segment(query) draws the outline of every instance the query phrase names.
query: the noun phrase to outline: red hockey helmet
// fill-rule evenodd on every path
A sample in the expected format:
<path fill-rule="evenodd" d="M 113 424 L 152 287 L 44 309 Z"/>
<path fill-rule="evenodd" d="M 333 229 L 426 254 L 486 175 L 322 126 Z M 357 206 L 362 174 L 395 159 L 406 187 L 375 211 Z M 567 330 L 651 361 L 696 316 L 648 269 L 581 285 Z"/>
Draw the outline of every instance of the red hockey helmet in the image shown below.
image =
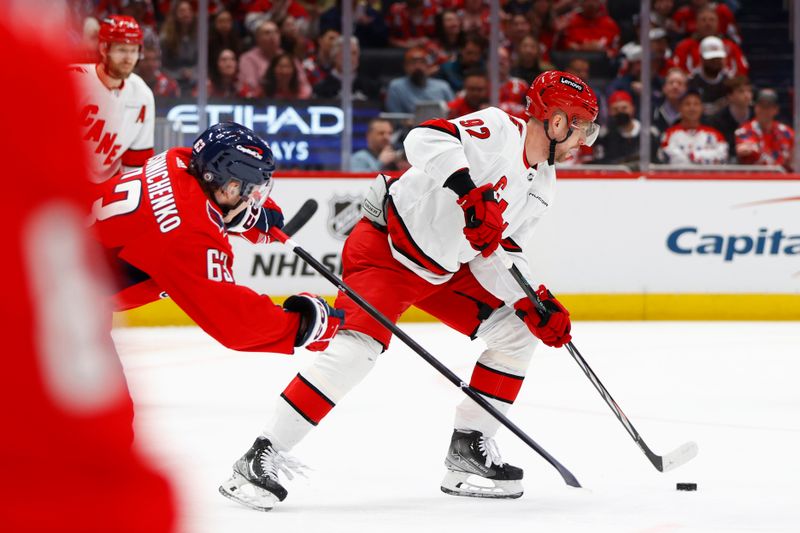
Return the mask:
<path fill-rule="evenodd" d="M 98 37 L 100 43 L 117 43 L 143 45 L 143 32 L 136 20 L 131 16 L 112 15 L 104 19 L 101 23 Z"/>
<path fill-rule="evenodd" d="M 599 126 L 594 122 L 598 114 L 598 102 L 594 91 L 580 78 L 570 73 L 554 70 L 541 73 L 532 83 L 526 94 L 526 111 L 528 115 L 544 123 L 549 120 L 555 111 L 561 111 L 566 114 L 571 126 L 582 129 L 586 137 L 586 144 L 591 145 L 596 139 L 599 132 Z"/>

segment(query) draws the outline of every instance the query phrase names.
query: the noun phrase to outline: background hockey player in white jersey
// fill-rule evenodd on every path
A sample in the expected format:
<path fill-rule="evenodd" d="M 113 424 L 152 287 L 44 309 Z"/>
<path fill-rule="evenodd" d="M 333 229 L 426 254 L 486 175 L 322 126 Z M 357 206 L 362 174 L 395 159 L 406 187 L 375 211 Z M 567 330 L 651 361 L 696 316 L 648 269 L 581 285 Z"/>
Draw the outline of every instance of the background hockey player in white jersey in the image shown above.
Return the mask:
<path fill-rule="evenodd" d="M 551 70 L 536 78 L 527 93 L 527 122 L 492 107 L 450 120 L 434 119 L 411 130 L 404 142 L 411 168 L 395 181 L 379 176 L 365 202 L 364 217 L 352 231 L 343 249 L 343 281 L 394 322 L 413 304 L 463 334 L 485 340 L 486 348 L 476 363 L 469 385 L 505 413 L 517 396 L 538 340 L 556 348 L 571 340 L 569 313 L 543 285 L 537 292 L 551 314 L 541 317 L 493 252 L 501 245 L 528 278 L 530 272 L 521 246 L 528 241 L 534 226 L 555 200 L 555 161 L 562 159 L 576 146 L 593 143 L 597 135 L 597 100 L 591 88 L 575 75 Z M 296 461 L 286 454 L 319 423 L 343 396 L 365 377 L 390 342 L 390 333 L 341 292 L 335 306 L 345 310 L 347 318 L 340 333 L 314 363 L 295 377 L 281 394 L 274 417 L 247 453 L 234 464 L 234 476 L 220 487 L 222 494 L 256 509 L 267 510 L 288 494 L 278 479 L 278 471 L 292 471 Z M 447 471 L 441 486 L 444 492 L 456 495 L 501 498 L 521 497 L 523 470 L 503 462 L 492 438 L 500 424 L 467 397 L 457 408 L 453 434 L 445 462 Z M 490 482 L 490 490 L 467 481 L 471 474 Z"/>
<path fill-rule="evenodd" d="M 154 124 L 155 110 L 153 93 L 143 80 L 132 72 L 140 56 L 143 40 L 143 32 L 133 17 L 114 15 L 101 21 L 99 33 L 99 50 L 101 59 L 100 63 L 72 65 L 70 69 L 75 76 L 81 90 L 79 96 L 84 139 L 91 155 L 91 181 L 98 183 L 105 181 L 116 173 L 143 166 L 144 162 L 154 155 Z"/>

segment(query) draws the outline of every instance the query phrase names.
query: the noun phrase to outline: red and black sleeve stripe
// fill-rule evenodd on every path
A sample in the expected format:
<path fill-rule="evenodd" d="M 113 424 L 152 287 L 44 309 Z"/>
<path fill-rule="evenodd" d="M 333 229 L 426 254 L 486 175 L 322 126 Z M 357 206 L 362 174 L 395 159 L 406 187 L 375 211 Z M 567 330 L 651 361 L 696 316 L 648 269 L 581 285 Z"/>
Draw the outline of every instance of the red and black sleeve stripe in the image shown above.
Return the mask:
<path fill-rule="evenodd" d="M 331 400 L 301 375 L 297 374 L 280 396 L 306 420 L 310 423 L 315 426 L 326 416 L 336 404 Z"/>
<path fill-rule="evenodd" d="M 519 392 L 525 376 L 517 376 L 496 370 L 477 362 L 470 381 L 470 387 L 485 396 L 507 403 L 513 403 Z"/>

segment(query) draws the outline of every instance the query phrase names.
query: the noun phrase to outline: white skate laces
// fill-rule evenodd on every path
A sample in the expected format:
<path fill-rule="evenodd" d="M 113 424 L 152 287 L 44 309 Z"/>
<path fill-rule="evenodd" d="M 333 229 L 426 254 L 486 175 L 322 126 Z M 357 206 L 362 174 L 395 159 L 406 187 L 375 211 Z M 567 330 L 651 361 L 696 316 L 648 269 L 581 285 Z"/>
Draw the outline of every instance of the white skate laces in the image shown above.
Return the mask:
<path fill-rule="evenodd" d="M 485 465 L 488 469 L 493 464 L 500 466 L 504 465 L 499 450 L 493 438 L 481 436 L 479 440 L 479 450 L 486 458 Z"/>
<path fill-rule="evenodd" d="M 271 446 L 261 452 L 259 460 L 262 468 L 265 474 L 277 481 L 279 472 L 282 472 L 289 480 L 293 480 L 295 474 L 307 477 L 305 471 L 309 468 L 293 456 L 275 450 Z"/>

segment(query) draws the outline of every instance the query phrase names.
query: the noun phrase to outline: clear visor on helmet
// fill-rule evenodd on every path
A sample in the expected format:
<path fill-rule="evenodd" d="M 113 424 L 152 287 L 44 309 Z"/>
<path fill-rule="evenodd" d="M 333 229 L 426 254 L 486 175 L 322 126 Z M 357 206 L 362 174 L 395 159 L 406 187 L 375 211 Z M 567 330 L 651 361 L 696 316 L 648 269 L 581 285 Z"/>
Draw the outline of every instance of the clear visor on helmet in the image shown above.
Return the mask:
<path fill-rule="evenodd" d="M 271 192 L 274 183 L 274 179 L 268 179 L 265 184 L 259 185 L 251 183 L 244 184 L 240 194 L 243 201 L 249 202 L 253 206 L 261 207 L 269 196 Z"/>
<path fill-rule="evenodd" d="M 596 140 L 600 131 L 600 127 L 597 123 L 578 118 L 573 118 L 570 128 L 584 136 L 584 144 L 591 147 Z"/>

